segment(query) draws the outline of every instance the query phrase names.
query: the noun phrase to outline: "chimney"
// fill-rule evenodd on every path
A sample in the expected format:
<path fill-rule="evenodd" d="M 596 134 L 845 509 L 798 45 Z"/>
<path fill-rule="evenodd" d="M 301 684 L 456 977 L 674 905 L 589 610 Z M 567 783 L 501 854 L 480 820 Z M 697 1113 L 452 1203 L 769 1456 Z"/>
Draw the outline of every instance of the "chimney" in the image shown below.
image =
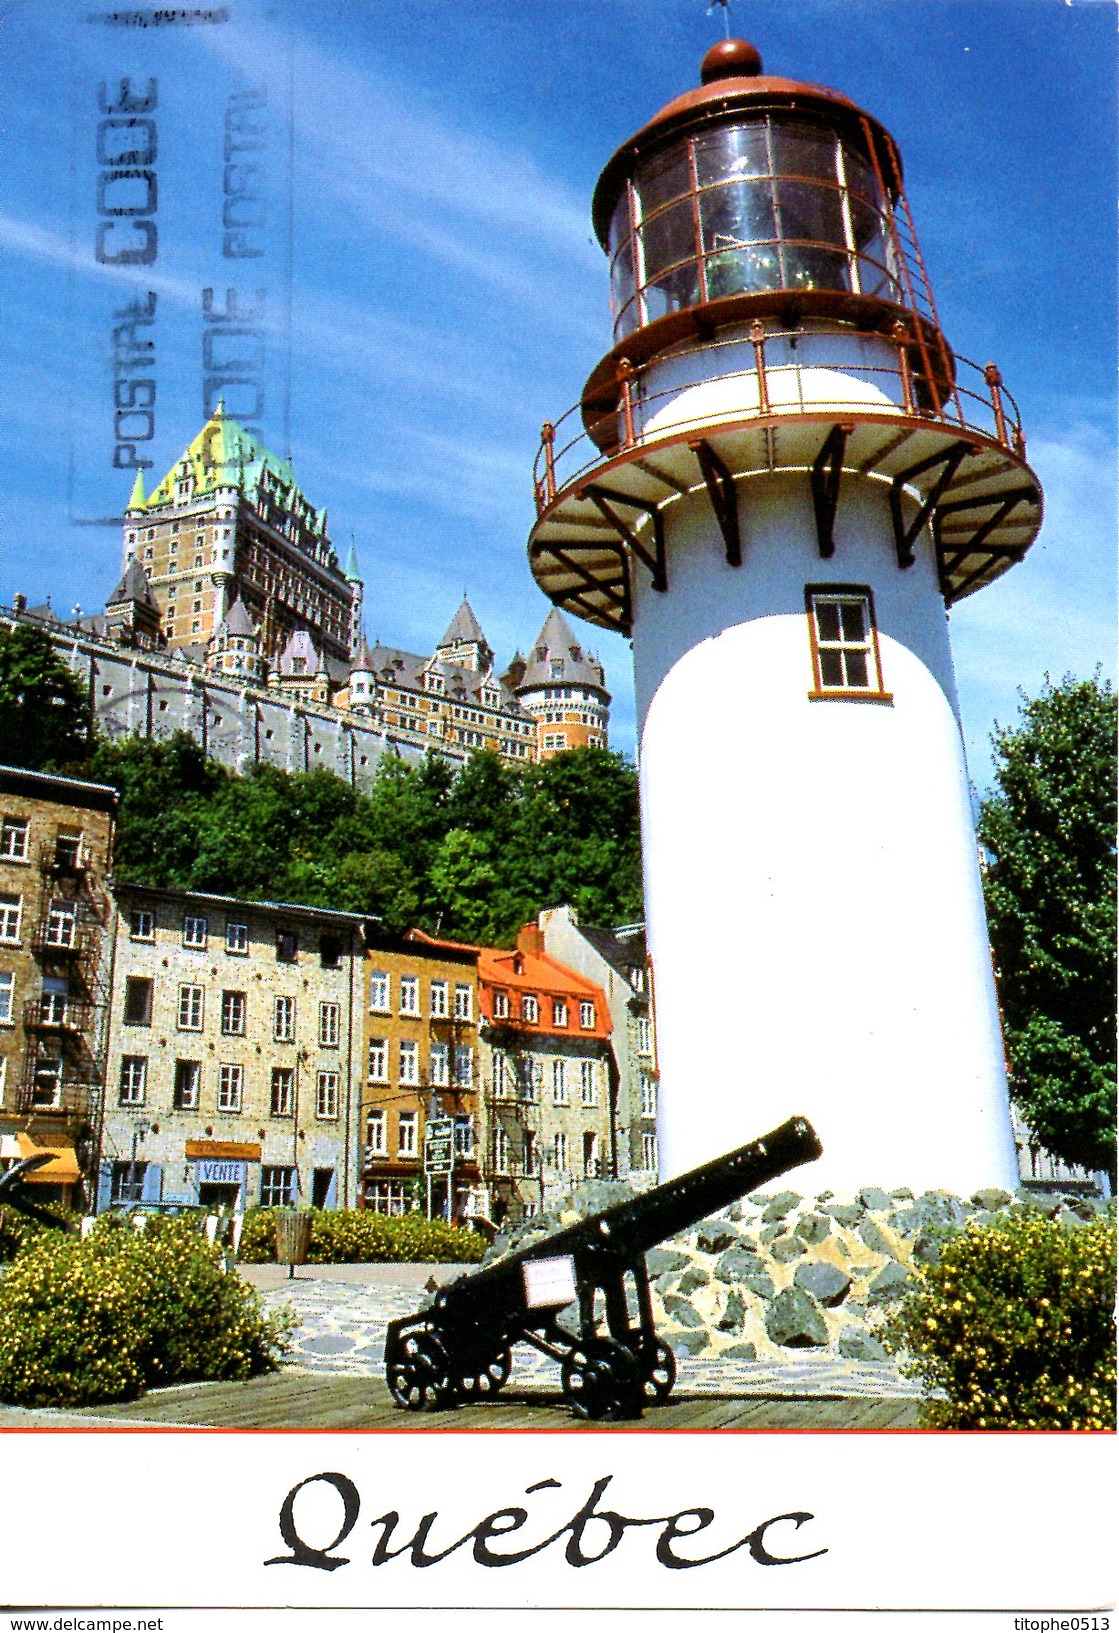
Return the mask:
<path fill-rule="evenodd" d="M 518 934 L 516 943 L 518 951 L 533 956 L 541 956 L 544 952 L 544 935 L 539 926 L 533 923 L 528 923 L 522 927 Z"/>

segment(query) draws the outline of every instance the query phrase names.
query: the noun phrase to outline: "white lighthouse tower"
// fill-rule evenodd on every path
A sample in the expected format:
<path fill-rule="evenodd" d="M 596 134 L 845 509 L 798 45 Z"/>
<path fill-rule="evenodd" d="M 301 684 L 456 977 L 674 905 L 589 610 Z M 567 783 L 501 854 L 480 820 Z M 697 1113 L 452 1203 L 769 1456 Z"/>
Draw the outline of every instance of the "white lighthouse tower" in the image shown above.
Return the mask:
<path fill-rule="evenodd" d="M 632 636 L 635 662 L 647 917 L 657 1014 L 663 1174 L 676 1174 L 800 1112 L 812 1119 L 825 1147 L 811 1184 L 840 1191 L 872 1183 L 956 1189 L 1018 1181 L 945 608 L 1020 561 L 1041 525 L 1041 487 L 1027 464 L 1016 410 L 993 364 L 982 369 L 953 354 L 942 333 L 910 216 L 897 144 L 878 122 L 834 90 L 767 76 L 752 45 L 726 39 L 706 54 L 701 87 L 673 101 L 611 157 L 595 189 L 594 224 L 610 259 L 615 345 L 592 372 L 577 410 L 543 431 L 529 559 L 541 588 L 565 610 Z"/>

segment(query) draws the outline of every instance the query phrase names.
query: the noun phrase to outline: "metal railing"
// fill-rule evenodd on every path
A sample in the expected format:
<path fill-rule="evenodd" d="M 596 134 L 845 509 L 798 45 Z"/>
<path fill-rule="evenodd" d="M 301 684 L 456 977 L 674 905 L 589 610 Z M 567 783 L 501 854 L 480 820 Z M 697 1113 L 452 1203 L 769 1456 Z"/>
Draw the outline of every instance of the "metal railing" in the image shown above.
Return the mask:
<path fill-rule="evenodd" d="M 931 378 L 911 334 L 867 335 L 838 324 L 816 324 L 810 329 L 768 330 L 756 320 L 744 335 L 693 343 L 637 366 L 622 358 L 617 365 L 617 407 L 584 421 L 581 403 L 569 408 L 558 420 L 545 422 L 532 473 L 537 514 L 542 514 L 558 495 L 608 459 L 684 437 L 720 421 L 739 423 L 807 414 L 852 416 L 875 411 L 934 423 L 991 438 L 1019 457 L 1025 457 L 1026 443 L 1018 408 L 994 362 L 982 366 L 945 348 L 932 354 L 936 372 Z M 723 390 L 738 380 L 746 387 L 741 408 L 707 406 L 694 413 L 666 414 L 659 425 L 648 422 L 691 391 L 711 385 Z M 833 363 L 818 355 L 817 340 L 828 337 L 873 341 L 892 349 L 895 356 L 854 363 L 840 358 Z M 646 389 L 650 374 L 690 358 L 708 358 L 715 364 L 711 373 L 655 391 Z M 829 399 L 821 389 L 828 373 L 854 379 L 881 392 L 880 400 L 853 401 L 849 393 Z M 720 365 L 720 354 L 746 346 L 752 349 L 751 367 L 727 370 Z M 783 347 L 780 362 L 773 358 L 774 342 Z M 811 354 L 804 360 L 797 356 L 798 344 Z"/>

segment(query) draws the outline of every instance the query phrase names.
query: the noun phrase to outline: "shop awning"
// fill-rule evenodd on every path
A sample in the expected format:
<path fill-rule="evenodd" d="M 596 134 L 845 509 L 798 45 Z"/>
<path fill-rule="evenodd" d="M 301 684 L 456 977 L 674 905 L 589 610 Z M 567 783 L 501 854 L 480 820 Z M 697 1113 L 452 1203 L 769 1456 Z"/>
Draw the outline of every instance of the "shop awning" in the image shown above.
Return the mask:
<path fill-rule="evenodd" d="M 23 1176 L 23 1182 L 29 1184 L 40 1183 L 69 1185 L 79 1181 L 81 1176 L 74 1147 L 54 1147 L 40 1146 L 25 1133 L 17 1133 L 16 1138 L 21 1159 L 47 1152 L 54 1160 Z"/>

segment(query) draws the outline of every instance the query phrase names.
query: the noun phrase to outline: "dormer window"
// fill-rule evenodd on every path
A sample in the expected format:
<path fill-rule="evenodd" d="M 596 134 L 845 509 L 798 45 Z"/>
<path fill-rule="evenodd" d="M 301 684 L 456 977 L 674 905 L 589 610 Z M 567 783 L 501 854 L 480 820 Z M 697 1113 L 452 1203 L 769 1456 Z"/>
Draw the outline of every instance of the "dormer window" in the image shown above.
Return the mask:
<path fill-rule="evenodd" d="M 564 663 L 561 658 L 560 660 L 551 660 L 549 667 L 549 674 L 552 679 L 561 679 L 564 671 Z"/>

